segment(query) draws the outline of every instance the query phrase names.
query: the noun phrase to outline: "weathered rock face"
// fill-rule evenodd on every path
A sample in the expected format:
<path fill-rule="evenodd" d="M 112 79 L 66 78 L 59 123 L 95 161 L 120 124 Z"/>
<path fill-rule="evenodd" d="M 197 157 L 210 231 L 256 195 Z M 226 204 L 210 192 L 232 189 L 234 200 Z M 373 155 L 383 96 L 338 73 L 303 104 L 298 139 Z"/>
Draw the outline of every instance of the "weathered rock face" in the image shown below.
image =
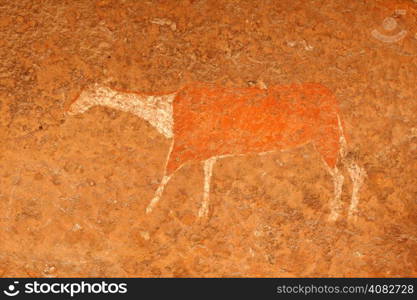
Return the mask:
<path fill-rule="evenodd" d="M 300 1 L 95 1 L 45 2 L 24 0 L 0 1 L 0 276 L 379 276 L 417 276 L 417 85 L 417 5 L 412 1 L 323 1 L 312 3 Z M 204 220 L 197 217 L 203 195 L 204 174 L 201 162 L 185 164 L 169 181 L 158 204 L 149 215 L 144 212 L 160 183 L 171 142 L 148 123 L 129 113 L 103 107 L 95 107 L 81 115 L 67 116 L 63 113 L 85 87 L 96 83 L 118 90 L 168 94 L 192 82 L 200 82 L 235 88 L 254 86 L 264 89 L 272 86 L 316 82 L 328 87 L 337 97 L 349 148 L 347 158 L 356 161 L 366 172 L 355 219 L 347 219 L 353 186 L 348 171 L 340 167 L 344 180 L 341 198 L 341 213 L 337 221 L 329 223 L 330 203 L 335 194 L 332 178 L 315 148 L 310 144 L 284 151 L 222 158 L 215 162 L 211 179 L 209 216 Z"/>

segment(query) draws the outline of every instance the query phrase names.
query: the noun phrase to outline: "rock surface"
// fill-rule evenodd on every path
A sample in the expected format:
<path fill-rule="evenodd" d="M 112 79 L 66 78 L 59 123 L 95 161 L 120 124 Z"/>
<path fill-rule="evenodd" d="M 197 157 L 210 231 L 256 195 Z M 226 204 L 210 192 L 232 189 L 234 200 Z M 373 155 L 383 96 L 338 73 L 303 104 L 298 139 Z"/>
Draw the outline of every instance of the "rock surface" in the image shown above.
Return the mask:
<path fill-rule="evenodd" d="M 241 0 L 135 1 L 68 1 L 0 0 L 0 276 L 118 276 L 223 276 L 417 276 L 417 37 L 417 4 L 413 1 L 245 1 Z M 194 81 L 211 83 L 228 87 L 270 86 L 282 84 L 317 82 L 330 88 L 338 98 L 352 157 L 366 170 L 367 176 L 361 189 L 356 221 L 349 221 L 346 215 L 353 187 L 345 170 L 345 183 L 342 193 L 342 214 L 337 222 L 328 222 L 329 200 L 334 195 L 331 178 L 315 149 L 310 144 L 287 151 L 231 157 L 216 161 L 212 175 L 209 216 L 204 222 L 196 216 L 202 199 L 203 171 L 201 163 L 185 165 L 171 180 L 152 214 L 145 214 L 145 209 L 159 184 L 170 142 L 150 125 L 132 114 L 98 106 L 79 116 L 67 116 L 63 113 L 84 88 L 96 83 L 116 89 L 146 92 L 169 92 Z M 372 31 L 376 30 L 386 38 L 381 40 Z M 405 30 L 401 39 L 394 37 Z"/>

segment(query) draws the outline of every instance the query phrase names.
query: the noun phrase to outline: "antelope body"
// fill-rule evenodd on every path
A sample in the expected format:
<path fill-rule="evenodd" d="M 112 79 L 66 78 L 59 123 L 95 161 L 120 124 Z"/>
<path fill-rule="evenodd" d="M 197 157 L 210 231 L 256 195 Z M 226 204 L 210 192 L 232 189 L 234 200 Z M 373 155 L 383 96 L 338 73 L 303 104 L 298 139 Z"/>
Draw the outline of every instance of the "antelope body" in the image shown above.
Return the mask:
<path fill-rule="evenodd" d="M 162 196 L 163 191 L 173 174 L 187 162 L 196 161 L 203 162 L 204 175 L 203 200 L 199 213 L 200 217 L 206 216 L 208 212 L 210 185 L 213 167 L 217 159 L 234 155 L 243 155 L 249 153 L 260 153 L 292 148 L 309 143 L 313 144 L 323 159 L 328 170 L 334 180 L 334 198 L 331 202 L 330 220 L 336 220 L 340 212 L 340 202 L 344 177 L 336 166 L 339 157 L 347 168 L 353 183 L 352 199 L 349 209 L 349 218 L 355 215 L 359 199 L 359 190 L 366 172 L 354 162 L 346 158 L 346 141 L 336 99 L 329 89 L 319 84 L 312 83 L 274 86 L 264 90 L 256 87 L 246 88 L 228 88 L 196 83 L 184 87 L 175 92 L 164 95 L 148 95 L 139 93 L 118 91 L 110 88 L 96 85 L 82 92 L 70 106 L 68 113 L 73 114 L 83 113 L 96 104 L 133 113 L 146 120 L 167 138 L 172 138 L 172 144 L 168 154 L 163 176 L 160 184 L 146 211 L 151 212 Z"/>

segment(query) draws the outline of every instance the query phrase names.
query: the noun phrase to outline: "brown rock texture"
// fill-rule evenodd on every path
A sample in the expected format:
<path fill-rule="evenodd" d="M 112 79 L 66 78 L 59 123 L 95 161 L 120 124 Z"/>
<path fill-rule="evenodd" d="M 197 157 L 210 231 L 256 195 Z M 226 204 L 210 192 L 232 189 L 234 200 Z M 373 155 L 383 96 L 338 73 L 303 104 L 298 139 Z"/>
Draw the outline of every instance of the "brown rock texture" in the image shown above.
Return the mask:
<path fill-rule="evenodd" d="M 0 277 L 43 277 L 212 277 L 417 276 L 417 5 L 414 1 L 284 0 L 280 1 L 208 0 L 169 1 L 89 0 L 68 1 L 0 0 Z M 78 116 L 65 115 L 68 107 L 84 88 L 97 83 L 115 89 L 151 93 L 171 92 L 192 82 L 199 82 L 233 88 L 259 87 L 316 82 L 329 88 L 337 97 L 349 142 L 349 153 L 365 170 L 367 175 L 361 189 L 357 218 L 349 221 L 347 213 L 353 185 L 345 169 L 341 216 L 334 222 L 329 221 L 329 201 L 333 196 L 333 183 L 319 155 L 312 145 L 260 155 L 254 154 L 224 158 L 215 163 L 211 183 L 209 216 L 204 220 L 196 217 L 201 203 L 204 175 L 201 163 L 186 164 L 168 183 L 160 201 L 151 214 L 144 213 L 159 184 L 171 142 L 148 123 L 132 114 L 104 107 L 95 107 Z"/>

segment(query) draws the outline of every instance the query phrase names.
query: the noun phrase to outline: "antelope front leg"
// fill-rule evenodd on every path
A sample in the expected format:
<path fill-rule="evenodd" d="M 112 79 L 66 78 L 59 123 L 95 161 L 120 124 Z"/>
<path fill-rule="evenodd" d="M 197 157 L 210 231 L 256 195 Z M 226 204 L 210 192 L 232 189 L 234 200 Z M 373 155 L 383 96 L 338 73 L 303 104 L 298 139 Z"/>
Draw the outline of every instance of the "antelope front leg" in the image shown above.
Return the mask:
<path fill-rule="evenodd" d="M 213 157 L 208 159 L 203 162 L 204 176 L 203 200 L 197 216 L 200 218 L 203 217 L 207 217 L 208 213 L 209 203 L 210 185 L 213 167 L 217 159 L 216 157 Z"/>
<path fill-rule="evenodd" d="M 153 209 L 159 201 L 161 197 L 166 185 L 170 179 L 173 175 L 172 171 L 168 176 L 167 173 L 167 167 L 168 163 L 171 158 L 171 154 L 174 146 L 174 140 L 172 140 L 170 148 L 168 152 L 167 158 L 165 163 L 163 176 L 161 181 L 154 195 L 154 197 L 149 204 L 146 209 L 146 214 L 147 214 L 151 213 Z"/>
<path fill-rule="evenodd" d="M 159 201 L 161 197 L 165 187 L 169 180 L 171 176 L 164 175 L 161 182 L 158 187 L 157 191 L 155 193 L 154 197 L 149 204 L 146 209 L 146 213 L 148 214 L 152 212 L 153 209 Z"/>

